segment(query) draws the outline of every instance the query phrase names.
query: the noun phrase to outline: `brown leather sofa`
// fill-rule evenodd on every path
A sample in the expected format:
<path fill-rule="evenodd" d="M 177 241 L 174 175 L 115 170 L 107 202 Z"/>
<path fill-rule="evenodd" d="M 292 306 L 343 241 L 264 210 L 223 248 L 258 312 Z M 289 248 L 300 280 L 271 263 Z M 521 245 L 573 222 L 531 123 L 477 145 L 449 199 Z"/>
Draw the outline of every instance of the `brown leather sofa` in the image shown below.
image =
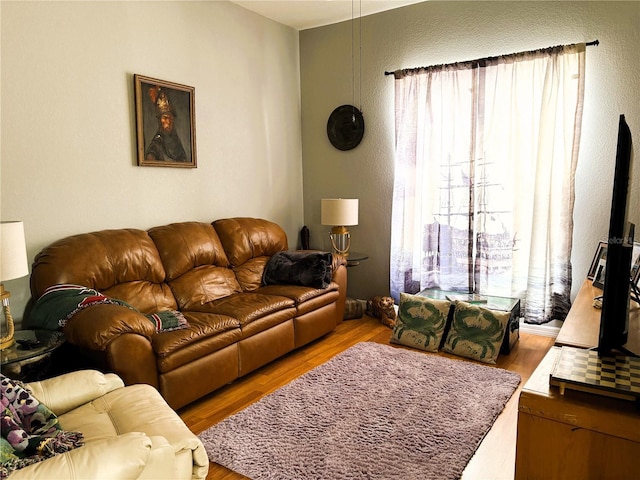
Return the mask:
<path fill-rule="evenodd" d="M 80 310 L 62 327 L 67 341 L 101 370 L 117 373 L 127 385 L 145 383 L 156 387 L 172 408 L 177 409 L 272 361 L 277 358 L 332 331 L 343 318 L 347 283 L 346 260 L 338 255 L 333 255 L 332 280 L 327 288 L 316 288 L 298 285 L 262 284 L 263 271 L 272 255 L 288 249 L 287 237 L 282 228 L 268 220 L 249 218 L 218 219 L 212 223 L 186 222 L 154 227 L 147 231 L 135 229 L 108 230 L 72 236 L 55 242 L 41 251 L 34 260 L 31 277 L 32 301 L 36 301 L 48 287 L 60 284 L 76 284 L 94 289 L 107 296 L 127 302 L 138 311 L 115 304 L 97 304 Z M 189 324 L 188 328 L 157 333 L 155 327 L 143 314 L 172 309 L 181 311 Z M 37 328 L 29 324 L 28 312 L 24 323 L 27 328 Z"/>

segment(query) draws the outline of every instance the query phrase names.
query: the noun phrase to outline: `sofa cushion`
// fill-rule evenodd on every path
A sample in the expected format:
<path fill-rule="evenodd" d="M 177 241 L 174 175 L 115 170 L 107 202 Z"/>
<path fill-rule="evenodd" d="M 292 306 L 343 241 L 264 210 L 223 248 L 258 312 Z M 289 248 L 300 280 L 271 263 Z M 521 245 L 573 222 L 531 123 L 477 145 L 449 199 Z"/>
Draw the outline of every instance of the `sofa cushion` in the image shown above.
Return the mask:
<path fill-rule="evenodd" d="M 163 311 L 145 315 L 154 325 L 157 332 L 170 331 L 186 328 L 189 326 L 187 321 L 183 314 L 176 310 L 166 310 Z"/>
<path fill-rule="evenodd" d="M 38 299 L 48 287 L 58 284 L 77 284 L 98 290 L 108 296 L 121 299 L 145 313 L 157 310 L 177 308 L 176 302 L 169 289 L 162 286 L 165 278 L 165 271 L 155 244 L 145 231 L 134 229 L 121 229 L 117 230 L 107 230 L 71 236 L 57 241 L 47 247 L 37 254 L 34 260 L 31 277 L 31 293 L 34 300 Z"/>
<path fill-rule="evenodd" d="M 189 368 L 197 368 L 195 364 L 209 363 L 207 359 L 229 348 L 235 348 L 237 342 L 242 339 L 242 330 L 238 327 L 215 335 L 201 338 L 178 338 L 170 339 L 176 341 L 155 340 L 153 346 L 157 356 L 157 367 L 160 374 L 163 375 L 168 372 L 176 372 L 180 367 Z M 224 366 L 224 369 L 233 368 L 232 363 Z M 180 340 L 190 340 L 189 344 Z M 221 374 L 217 370 L 215 376 Z M 160 381 L 162 385 L 164 381 L 161 377 Z M 201 386 L 193 386 L 196 390 Z M 234 379 L 237 375 L 237 368 L 234 377 Z M 191 385 L 188 390 L 192 390 Z"/>
<path fill-rule="evenodd" d="M 186 328 L 174 331 L 168 331 L 155 335 L 152 339 L 154 351 L 159 358 L 165 358 L 182 349 L 189 348 L 208 339 L 216 337 L 217 341 L 211 343 L 204 353 L 222 348 L 240 339 L 240 322 L 234 318 L 220 314 L 196 312 L 182 312 L 190 325 Z M 220 336 L 224 333 L 237 331 L 237 335 L 230 335 Z M 194 354 L 193 359 L 203 355 L 202 350 L 199 354 Z"/>
<path fill-rule="evenodd" d="M 262 294 L 250 292 L 251 293 L 241 293 L 227 296 L 218 300 L 204 304 L 196 308 L 194 306 L 194 311 L 219 314 L 228 316 L 238 320 L 242 328 L 254 321 L 281 311 L 287 312 L 283 319 L 293 318 L 296 313 L 294 301 L 290 298 L 279 296 Z"/>
<path fill-rule="evenodd" d="M 151 228 L 148 233 L 156 244 L 167 274 L 167 280 L 181 310 L 190 310 L 193 306 L 202 304 L 241 291 L 240 285 L 236 279 L 233 271 L 229 269 L 229 262 L 216 232 L 211 224 L 196 222 L 184 222 Z"/>
<path fill-rule="evenodd" d="M 160 310 L 173 309 L 177 309 L 178 305 L 171 290 L 169 285 L 165 283 L 153 283 L 141 280 L 118 284 L 101 292 L 109 297 L 120 299 L 133 306 L 142 313 L 147 314 Z"/>
<path fill-rule="evenodd" d="M 297 315 L 303 315 L 312 310 L 320 308 L 338 300 L 339 296 L 339 284 L 332 282 L 324 289 L 292 285 L 269 285 L 261 287 L 254 292 L 269 295 L 283 296 L 292 299 L 295 303 L 297 311 Z"/>
<path fill-rule="evenodd" d="M 261 257 L 269 257 L 278 252 L 288 249 L 287 236 L 283 229 L 275 223 L 262 219 L 239 217 L 238 218 L 222 219 L 212 223 L 219 237 L 230 263 L 235 270 L 251 259 Z M 244 291 L 249 291 L 257 288 L 255 278 L 250 275 L 237 275 Z M 262 275 L 262 269 L 258 272 L 254 267 L 254 271 L 258 276 L 258 285 Z M 268 259 L 263 260 L 263 268 Z M 246 278 L 249 282 L 244 284 Z"/>
<path fill-rule="evenodd" d="M 249 259 L 241 265 L 233 267 L 233 271 L 244 292 L 251 292 L 257 290 L 262 284 L 262 278 L 265 267 L 271 257 L 269 256 L 262 256 Z"/>
<path fill-rule="evenodd" d="M 317 288 L 294 285 L 270 285 L 262 286 L 253 293 L 286 297 L 294 300 L 295 304 L 299 305 L 314 298 L 327 296 L 331 292 L 337 292 L 339 289 L 339 284 L 332 282 L 325 288 Z M 335 298 L 331 295 L 327 297 L 333 299 L 328 301 L 329 304 Z"/>
<path fill-rule="evenodd" d="M 166 280 L 171 281 L 191 270 L 204 265 L 211 266 L 228 267 L 229 263 L 217 233 L 211 224 L 196 222 L 182 222 L 152 228 L 147 232 L 156 245 L 166 273 Z"/>
<path fill-rule="evenodd" d="M 201 266 L 191 270 L 169 283 L 181 310 L 197 310 L 199 306 L 207 303 L 233 294 L 240 293 L 242 290 L 232 270 L 227 268 L 212 266 Z"/>
<path fill-rule="evenodd" d="M 280 284 L 289 285 L 298 285 L 319 288 L 326 288 L 331 281 L 332 275 L 332 253 L 324 252 L 294 251 L 282 251 L 274 254 L 266 265 L 263 275 L 263 285 L 276 285 Z"/>

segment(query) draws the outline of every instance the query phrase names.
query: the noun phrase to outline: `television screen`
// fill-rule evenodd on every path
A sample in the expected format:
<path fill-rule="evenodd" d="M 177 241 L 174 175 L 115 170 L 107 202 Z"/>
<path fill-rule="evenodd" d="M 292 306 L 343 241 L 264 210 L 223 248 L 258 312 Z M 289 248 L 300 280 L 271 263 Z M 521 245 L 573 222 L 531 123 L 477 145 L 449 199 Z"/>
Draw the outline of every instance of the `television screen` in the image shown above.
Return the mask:
<path fill-rule="evenodd" d="M 607 257 L 603 293 L 601 319 L 598 348 L 598 352 L 604 356 L 615 352 L 625 353 L 624 345 L 627 343 L 629 310 L 631 261 L 633 244 L 633 226 L 627 224 L 628 192 L 628 187 L 631 162 L 631 148 L 632 142 L 630 129 L 625 119 L 624 115 L 620 115 L 619 122 L 611 211 L 607 250 Z"/>

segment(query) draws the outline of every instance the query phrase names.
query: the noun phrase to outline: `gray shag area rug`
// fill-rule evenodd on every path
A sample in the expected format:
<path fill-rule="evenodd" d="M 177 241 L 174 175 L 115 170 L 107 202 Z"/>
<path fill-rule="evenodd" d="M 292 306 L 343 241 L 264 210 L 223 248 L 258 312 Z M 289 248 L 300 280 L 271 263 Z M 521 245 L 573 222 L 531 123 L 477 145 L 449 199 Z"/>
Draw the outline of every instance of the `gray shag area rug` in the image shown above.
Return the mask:
<path fill-rule="evenodd" d="M 517 373 L 465 361 L 368 342 L 355 345 L 283 387 L 200 434 L 210 460 L 253 479 L 457 479 L 519 383 L 521 378 Z"/>

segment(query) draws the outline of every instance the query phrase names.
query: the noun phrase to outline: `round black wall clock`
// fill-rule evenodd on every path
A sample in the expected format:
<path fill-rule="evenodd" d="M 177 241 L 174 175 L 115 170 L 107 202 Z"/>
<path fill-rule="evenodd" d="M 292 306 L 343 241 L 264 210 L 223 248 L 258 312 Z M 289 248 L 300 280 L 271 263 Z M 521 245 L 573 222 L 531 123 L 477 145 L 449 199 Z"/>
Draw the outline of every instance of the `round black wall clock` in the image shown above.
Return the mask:
<path fill-rule="evenodd" d="M 336 148 L 343 151 L 353 149 L 361 142 L 364 132 L 364 121 L 363 116 L 360 110 L 354 106 L 350 105 L 342 105 L 334 110 L 329 117 L 327 124 L 327 135 L 332 145 Z"/>

